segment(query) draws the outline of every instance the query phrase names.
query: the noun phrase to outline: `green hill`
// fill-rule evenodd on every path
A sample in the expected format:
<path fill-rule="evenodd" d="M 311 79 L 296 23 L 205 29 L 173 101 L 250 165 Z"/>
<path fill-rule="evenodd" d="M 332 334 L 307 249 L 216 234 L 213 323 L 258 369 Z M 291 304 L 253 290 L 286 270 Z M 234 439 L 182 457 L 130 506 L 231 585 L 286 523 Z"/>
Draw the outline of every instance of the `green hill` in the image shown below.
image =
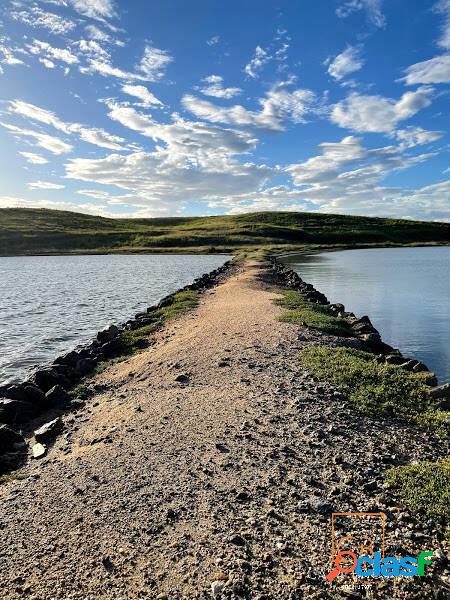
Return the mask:
<path fill-rule="evenodd" d="M 42 209 L 0 208 L 0 255 L 77 253 L 142 252 L 221 252 L 266 247 L 288 250 L 297 248 L 425 244 L 450 244 L 450 224 L 442 223 L 349 216 L 344 215 L 289 212 L 270 212 L 252 213 L 232 216 L 159 218 L 149 219 L 112 219 L 70 212 Z"/>

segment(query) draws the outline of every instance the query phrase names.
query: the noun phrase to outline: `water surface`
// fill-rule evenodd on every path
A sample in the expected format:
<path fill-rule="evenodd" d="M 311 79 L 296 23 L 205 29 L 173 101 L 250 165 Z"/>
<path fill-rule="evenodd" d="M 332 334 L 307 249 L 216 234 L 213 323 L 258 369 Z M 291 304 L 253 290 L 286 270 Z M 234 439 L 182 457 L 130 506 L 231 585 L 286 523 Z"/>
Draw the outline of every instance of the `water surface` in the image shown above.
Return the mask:
<path fill-rule="evenodd" d="M 450 382 L 450 247 L 423 247 L 417 248 L 369 249 L 313 253 L 285 257 L 283 261 L 289 264 L 307 282 L 312 284 L 327 296 L 330 302 L 342 302 L 348 310 L 354 312 L 357 316 L 368 315 L 385 342 L 401 350 L 404 355 L 421 360 L 438 375 L 440 383 Z"/>
<path fill-rule="evenodd" d="M 175 290 L 191 282 L 194 278 L 223 264 L 230 257 L 224 256 L 161 255 L 99 255 L 93 256 L 66 256 L 0 257 L 0 384 L 23 378 L 36 366 L 51 361 L 58 355 L 92 339 L 97 331 L 110 323 L 120 324 Z"/>

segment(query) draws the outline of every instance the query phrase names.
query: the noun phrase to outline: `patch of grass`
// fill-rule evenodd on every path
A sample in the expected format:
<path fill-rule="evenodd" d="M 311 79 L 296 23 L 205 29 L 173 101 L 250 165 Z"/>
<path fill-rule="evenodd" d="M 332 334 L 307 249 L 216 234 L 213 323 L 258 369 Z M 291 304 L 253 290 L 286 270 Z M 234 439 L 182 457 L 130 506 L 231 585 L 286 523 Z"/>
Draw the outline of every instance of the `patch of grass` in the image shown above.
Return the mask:
<path fill-rule="evenodd" d="M 345 321 L 333 315 L 327 307 L 310 302 L 298 291 L 283 290 L 279 292 L 283 297 L 275 300 L 274 303 L 286 309 L 278 318 L 281 321 L 298 325 L 302 325 L 336 335 L 341 336 L 349 336 L 351 333 L 349 324 Z"/>
<path fill-rule="evenodd" d="M 389 486 L 396 489 L 402 501 L 413 511 L 421 513 L 425 516 L 441 520 L 448 524 L 450 512 L 450 457 L 437 462 L 426 462 L 391 468 L 386 475 L 386 481 Z"/>
<path fill-rule="evenodd" d="M 356 409 L 373 414 L 389 414 L 433 428 L 440 435 L 449 436 L 449 428 L 445 418 L 449 415 L 434 408 L 426 393 L 427 388 L 421 375 L 408 372 L 395 365 L 383 364 L 378 363 L 373 354 L 348 348 L 336 347 L 312 347 L 300 352 L 300 363 L 313 375 L 321 379 L 331 381 L 338 385 L 353 403 Z"/>
<path fill-rule="evenodd" d="M 149 314 L 150 323 L 134 330 L 122 332 L 120 340 L 123 346 L 123 353 L 128 354 L 132 353 L 147 346 L 149 335 L 167 323 L 177 318 L 198 305 L 199 296 L 198 292 L 188 290 L 173 294 L 171 297 L 171 303 L 150 313 Z"/>
<path fill-rule="evenodd" d="M 6 483 L 10 481 L 26 479 L 30 476 L 30 474 L 25 472 L 14 472 L 10 473 L 4 474 L 2 476 L 0 473 L 0 485 L 4 483 Z"/>

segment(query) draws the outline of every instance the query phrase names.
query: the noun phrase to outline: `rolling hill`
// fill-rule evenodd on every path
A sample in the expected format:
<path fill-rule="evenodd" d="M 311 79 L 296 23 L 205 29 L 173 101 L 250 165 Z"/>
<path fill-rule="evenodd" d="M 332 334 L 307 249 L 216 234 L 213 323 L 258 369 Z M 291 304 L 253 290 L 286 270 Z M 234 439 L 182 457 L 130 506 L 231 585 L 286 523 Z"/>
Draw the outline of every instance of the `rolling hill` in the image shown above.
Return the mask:
<path fill-rule="evenodd" d="M 444 223 L 326 214 L 291 212 L 265 212 L 228 216 L 155 218 L 149 219 L 114 219 L 63 211 L 39 209 L 7 208 L 0 210 L 0 255 L 9 255 L 90 253 L 159 252 L 234 252 L 245 249 L 266 248 L 282 251 L 299 248 L 438 244 L 450 244 L 450 224 Z"/>

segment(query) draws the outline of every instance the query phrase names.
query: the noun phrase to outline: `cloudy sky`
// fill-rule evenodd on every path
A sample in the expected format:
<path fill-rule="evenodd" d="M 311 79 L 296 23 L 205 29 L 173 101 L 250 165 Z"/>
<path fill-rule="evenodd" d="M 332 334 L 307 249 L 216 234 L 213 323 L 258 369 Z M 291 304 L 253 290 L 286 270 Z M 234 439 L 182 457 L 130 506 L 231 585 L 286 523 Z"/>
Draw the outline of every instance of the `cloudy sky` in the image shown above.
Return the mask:
<path fill-rule="evenodd" d="M 450 0 L 227 0 L 1 0 L 0 15 L 0 206 L 31 206 L 66 209 L 107 216 L 152 216 L 238 213 L 259 210 L 300 210 L 450 221 L 449 109 L 450 105 Z"/>

